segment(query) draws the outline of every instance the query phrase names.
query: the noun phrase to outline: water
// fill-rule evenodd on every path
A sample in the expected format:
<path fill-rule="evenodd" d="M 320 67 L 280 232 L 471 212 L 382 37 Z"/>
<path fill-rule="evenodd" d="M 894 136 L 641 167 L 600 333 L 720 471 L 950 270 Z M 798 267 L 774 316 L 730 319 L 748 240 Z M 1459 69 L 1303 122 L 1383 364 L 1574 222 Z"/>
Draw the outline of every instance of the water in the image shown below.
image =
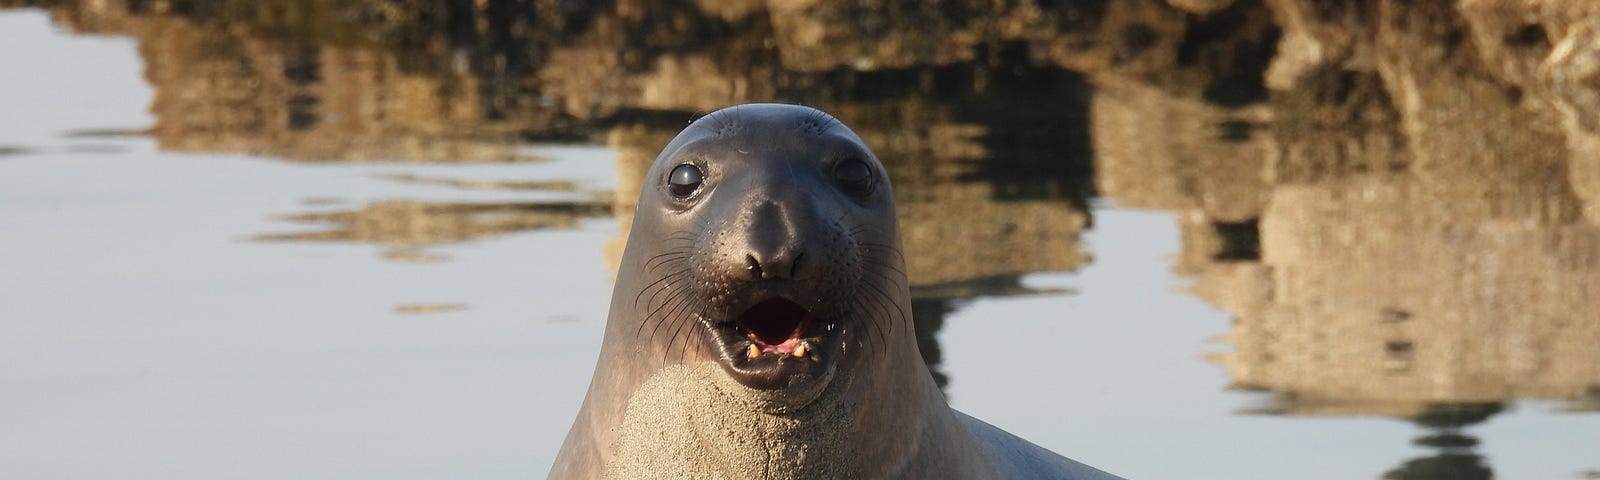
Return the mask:
<path fill-rule="evenodd" d="M 334 40 L 319 54 L 314 34 L 223 33 L 216 12 L 124 13 L 121 6 L 71 5 L 51 10 L 0 10 L 0 106 L 0 337 L 0 475 L 9 478 L 538 478 L 551 463 L 588 382 L 638 169 L 691 113 L 661 113 L 663 97 L 634 99 L 652 110 L 586 120 L 528 114 L 571 103 L 548 74 L 537 88 L 516 83 L 534 67 L 506 61 L 511 73 L 484 73 L 480 57 L 533 58 L 466 45 L 453 67 L 425 54 L 397 65 L 376 46 Z M 1500 479 L 1580 478 L 1600 468 L 1600 418 L 1594 415 L 1600 340 L 1593 315 L 1596 227 L 1582 219 L 1582 200 L 1546 175 L 1485 162 L 1502 174 L 1488 184 L 1450 177 L 1447 165 L 1359 156 L 1360 169 L 1330 160 L 1311 173 L 1279 169 L 1280 184 L 1254 181 L 1256 141 L 1216 142 L 1190 136 L 1196 126 L 1259 141 L 1270 128 L 1259 105 L 1234 111 L 1096 83 L 1067 70 L 1027 67 L 1010 80 L 945 70 L 849 79 L 782 74 L 854 92 L 854 100 L 797 88 L 792 98 L 814 97 L 856 127 L 892 168 L 908 243 L 923 349 L 955 407 L 1071 457 L 1131 478 L 1478 478 L 1486 466 Z M 1476 447 L 1414 446 L 1413 441 L 1440 433 L 1476 439 Z M 1007 90 L 950 97 L 943 91 L 975 77 Z M 906 78 L 928 86 L 901 98 L 872 85 Z M 1366 152 L 1385 152 L 1382 132 L 1356 135 Z M 1318 136 L 1298 146 L 1318 160 Z"/>

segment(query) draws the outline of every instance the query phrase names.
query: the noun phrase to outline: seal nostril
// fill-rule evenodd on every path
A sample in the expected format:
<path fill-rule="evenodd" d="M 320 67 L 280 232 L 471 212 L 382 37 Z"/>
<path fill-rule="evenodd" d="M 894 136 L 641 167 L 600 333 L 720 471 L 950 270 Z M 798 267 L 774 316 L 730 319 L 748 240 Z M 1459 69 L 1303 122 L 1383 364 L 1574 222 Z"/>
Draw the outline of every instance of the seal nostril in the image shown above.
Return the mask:
<path fill-rule="evenodd" d="M 801 253 L 797 253 L 792 261 L 790 270 L 789 275 L 790 278 L 797 278 L 800 265 L 804 254 L 802 251 Z"/>
<path fill-rule="evenodd" d="M 762 278 L 764 276 L 760 264 L 753 255 L 746 255 L 747 269 L 751 274 L 753 278 L 758 279 Z"/>

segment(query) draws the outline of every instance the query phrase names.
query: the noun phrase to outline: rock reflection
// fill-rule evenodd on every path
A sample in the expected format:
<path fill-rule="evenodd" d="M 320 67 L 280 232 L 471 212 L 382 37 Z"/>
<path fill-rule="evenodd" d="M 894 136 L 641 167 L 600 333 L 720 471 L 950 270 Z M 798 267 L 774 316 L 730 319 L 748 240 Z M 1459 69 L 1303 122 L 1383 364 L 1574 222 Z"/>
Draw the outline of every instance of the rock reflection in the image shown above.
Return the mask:
<path fill-rule="evenodd" d="M 462 310 L 467 308 L 466 304 L 456 303 L 440 303 L 436 304 L 405 304 L 397 306 L 393 309 L 396 313 L 407 314 L 425 314 L 444 313 Z"/>
<path fill-rule="evenodd" d="M 1227 339 L 1236 351 L 1216 358 L 1231 371 L 1236 387 L 1267 389 L 1294 402 L 1271 410 L 1300 414 L 1381 414 L 1409 418 L 1439 403 L 1496 402 L 1519 398 L 1580 400 L 1600 379 L 1600 325 L 1592 320 L 1600 286 L 1600 223 L 1587 216 L 1579 165 L 1596 157 L 1565 138 L 1587 134 L 1553 128 L 1560 113 L 1527 96 L 1506 95 L 1516 84 L 1492 77 L 1496 45 L 1440 50 L 1446 36 L 1476 34 L 1471 12 L 1384 8 L 1369 12 L 1384 27 L 1366 37 L 1338 37 L 1377 49 L 1376 62 L 1364 68 L 1337 67 L 1338 58 L 1305 68 L 1266 105 L 1226 108 L 1150 88 L 1105 89 L 1095 98 L 1093 117 L 1102 191 L 1120 202 L 1180 211 L 1184 250 L 1177 270 L 1200 277 L 1197 294 L 1237 316 Z M 1269 131 L 1255 130 L 1225 142 L 1209 141 L 1204 132 L 1238 118 L 1271 118 Z M 1116 136 L 1146 130 L 1188 132 L 1130 147 Z M 1333 20 L 1306 19 L 1321 28 L 1345 28 Z M 1293 56 L 1286 52 L 1272 68 L 1288 69 Z M 1183 111 L 1181 116 L 1151 116 L 1152 111 Z"/>
<path fill-rule="evenodd" d="M 1485 480 L 1493 478 L 1492 469 L 1485 465 L 1483 457 L 1471 452 L 1479 443 L 1476 438 L 1463 434 L 1460 430 L 1471 425 L 1481 423 L 1493 415 L 1503 410 L 1504 404 L 1494 402 L 1470 404 L 1433 404 L 1411 419 L 1418 426 L 1428 429 L 1430 433 L 1413 441 L 1415 445 L 1434 448 L 1438 451 L 1434 455 L 1407 460 L 1400 466 L 1384 474 L 1382 478 L 1388 480 Z"/>
<path fill-rule="evenodd" d="M 554 191 L 576 191 L 578 188 L 575 182 L 563 180 L 539 181 L 478 180 L 467 180 L 450 178 L 421 176 L 406 174 L 382 174 L 377 177 L 396 182 L 446 186 L 463 189 L 478 190 L 531 190 Z"/>
<path fill-rule="evenodd" d="M 262 239 L 360 241 L 414 248 L 533 228 L 570 228 L 579 217 L 614 215 L 624 230 L 606 249 L 613 261 L 619 255 L 643 170 L 672 135 L 696 115 L 733 102 L 784 100 L 817 105 L 847 120 L 891 168 L 907 252 L 920 345 L 943 385 L 936 332 L 964 298 L 1033 293 L 1016 280 L 1028 272 L 1076 269 L 1090 261 L 1078 238 L 1089 225 L 1088 198 L 1101 194 L 1122 207 L 1171 210 L 1179 219 L 1183 248 L 1174 271 L 1197 278 L 1196 295 L 1232 313 L 1231 352 L 1214 357 L 1239 389 L 1271 392 L 1271 404 L 1255 411 L 1295 415 L 1382 415 L 1413 420 L 1434 431 L 1417 442 L 1442 449 L 1394 469 L 1388 478 L 1489 478 L 1491 472 L 1460 427 L 1434 420 L 1466 412 L 1486 418 L 1517 399 L 1563 400 L 1574 413 L 1600 410 L 1600 214 L 1600 3 L 1469 0 L 1439 2 L 1256 0 L 1135 0 L 1112 2 L 935 2 L 918 9 L 891 2 L 658 2 L 454 1 L 435 3 L 104 0 L 48 2 L 53 17 L 74 30 L 135 36 L 156 94 L 152 134 L 165 150 L 254 153 L 307 161 L 498 162 L 528 160 L 517 147 L 532 139 L 601 139 L 617 149 L 618 192 L 606 202 L 469 204 L 390 201 L 347 212 L 299 215 L 294 220 L 332 224 L 333 230 L 267 235 Z M 449 179 L 402 179 L 471 187 Z"/>
<path fill-rule="evenodd" d="M 1483 463 L 1483 457 L 1475 454 L 1444 451 L 1434 456 L 1417 458 L 1409 460 L 1399 467 L 1384 474 L 1381 478 L 1388 480 L 1485 480 L 1493 478 L 1492 470 Z"/>
<path fill-rule="evenodd" d="M 1581 411 L 1600 381 L 1600 325 L 1592 314 L 1600 300 L 1600 218 L 1595 217 L 1593 130 L 1570 123 L 1576 118 L 1599 119 L 1600 109 L 1552 92 L 1582 89 L 1558 72 L 1593 68 L 1549 46 L 1557 42 L 1584 49 L 1590 6 L 1536 10 L 1531 4 L 1475 2 L 1359 6 L 1329 2 L 1325 11 L 1309 12 L 1302 2 L 1267 2 L 1284 21 L 1281 49 L 1263 74 L 1270 93 L 1265 101 L 1236 105 L 1147 83 L 1105 85 L 1095 93 L 1091 113 L 1099 190 L 1120 204 L 1178 212 L 1184 247 L 1175 271 L 1197 277 L 1196 294 L 1234 314 L 1234 326 L 1224 338 L 1235 350 L 1214 357 L 1240 390 L 1271 392 L 1270 404 L 1249 412 L 1296 415 L 1381 415 L 1412 420 L 1434 431 L 1417 442 L 1440 448 L 1437 455 L 1407 461 L 1384 478 L 1491 478 L 1492 472 L 1459 428 L 1488 418 L 1515 399 L 1565 400 Z"/>
<path fill-rule="evenodd" d="M 81 32 L 131 35 L 138 40 L 147 80 L 155 87 L 153 136 L 162 150 L 259 154 L 304 161 L 367 161 L 496 162 L 524 160 L 515 147 L 526 137 L 510 113 L 527 103 L 508 81 L 527 68 L 527 61 L 517 61 L 526 43 L 496 36 L 507 29 L 497 17 L 463 2 L 442 2 L 441 10 L 424 15 L 410 8 L 377 1 L 325 6 L 320 2 L 215 2 L 116 0 L 100 2 L 48 2 L 56 20 Z M 395 56 L 389 47 L 412 54 Z M 480 30 L 474 22 L 487 22 Z"/>
<path fill-rule="evenodd" d="M 327 213 L 308 213 L 283 217 L 289 221 L 331 225 L 331 229 L 291 233 L 264 234 L 253 237 L 259 241 L 336 241 L 369 243 L 399 247 L 416 247 L 452 243 L 534 229 L 571 229 L 582 219 L 607 216 L 609 212 L 609 202 L 529 202 L 479 203 L 388 200 L 371 203 L 358 210 Z"/>

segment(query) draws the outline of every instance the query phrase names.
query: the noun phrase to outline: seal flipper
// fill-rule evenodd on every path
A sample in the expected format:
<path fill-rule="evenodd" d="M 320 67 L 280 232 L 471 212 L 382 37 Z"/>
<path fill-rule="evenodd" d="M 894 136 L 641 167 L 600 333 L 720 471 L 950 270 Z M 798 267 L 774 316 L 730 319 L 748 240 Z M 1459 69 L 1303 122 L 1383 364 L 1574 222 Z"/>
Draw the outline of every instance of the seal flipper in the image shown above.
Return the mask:
<path fill-rule="evenodd" d="M 963 426 L 983 448 L 991 463 L 998 470 L 999 478 L 1014 479 L 1121 480 L 1121 478 L 1070 459 L 1032 443 L 976 418 L 951 409 Z"/>

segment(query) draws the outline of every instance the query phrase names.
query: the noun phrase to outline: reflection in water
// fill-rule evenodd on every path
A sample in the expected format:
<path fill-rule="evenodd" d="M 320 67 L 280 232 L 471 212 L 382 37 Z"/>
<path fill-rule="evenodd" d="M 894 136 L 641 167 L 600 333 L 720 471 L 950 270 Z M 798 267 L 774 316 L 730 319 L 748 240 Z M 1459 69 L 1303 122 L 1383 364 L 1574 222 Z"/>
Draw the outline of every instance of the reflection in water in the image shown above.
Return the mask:
<path fill-rule="evenodd" d="M 396 313 L 409 314 L 417 314 L 440 313 L 456 311 L 462 310 L 467 308 L 466 304 L 456 303 L 441 303 L 439 304 L 407 304 L 396 306 L 394 309 Z"/>
<path fill-rule="evenodd" d="M 294 220 L 335 224 L 334 230 L 261 236 L 272 240 L 345 240 L 404 246 L 431 245 L 534 228 L 570 228 L 578 218 L 610 214 L 629 223 L 642 170 L 672 135 L 698 113 L 737 102 L 781 100 L 815 104 L 850 123 L 891 168 L 908 256 L 920 345 L 943 385 L 936 331 L 967 297 L 1032 293 L 1017 281 L 1028 272 L 1074 270 L 1090 261 L 1078 238 L 1089 225 L 1088 198 L 1102 194 L 1121 206 L 1174 211 L 1184 234 L 1175 272 L 1196 277 L 1195 294 L 1235 315 L 1230 352 L 1216 357 L 1239 389 L 1272 391 L 1271 404 L 1253 411 L 1298 415 L 1382 415 L 1413 420 L 1431 431 L 1416 441 L 1440 452 L 1396 467 L 1387 478 L 1489 478 L 1492 472 L 1460 428 L 1484 420 L 1517 398 L 1565 400 L 1573 412 L 1594 412 L 1600 399 L 1600 217 L 1600 5 L 1591 2 L 1179 1 L 941 3 L 939 8 L 907 9 L 855 2 L 602 2 L 450 1 L 419 9 L 405 2 L 357 1 L 314 12 L 303 2 L 52 1 L 56 21 L 75 30 L 134 35 L 156 93 L 152 134 L 165 150 L 254 153 L 307 161 L 509 162 L 528 159 L 518 147 L 529 140 L 603 138 L 617 150 L 618 192 L 606 202 L 470 204 L 387 201 L 344 212 L 298 215 Z M 563 185 L 486 185 L 407 177 L 398 180 L 472 187 L 562 189 Z M 621 238 L 606 248 L 613 259 L 621 252 Z"/>
<path fill-rule="evenodd" d="M 940 367 L 943 353 L 935 335 L 943 326 L 946 316 L 956 309 L 950 298 L 912 298 L 912 310 L 919 351 L 937 385 L 942 389 L 948 384 L 949 378 Z"/>
<path fill-rule="evenodd" d="M 563 180 L 539 181 L 476 180 L 467 180 L 437 177 L 428 177 L 405 174 L 385 174 L 377 176 L 383 179 L 397 182 L 446 186 L 463 189 L 476 190 L 531 190 L 554 191 L 575 191 L 579 188 L 574 182 Z"/>
<path fill-rule="evenodd" d="M 266 241 L 352 241 L 404 247 L 412 247 L 451 243 L 533 229 L 571 229 L 580 219 L 607 216 L 609 204 L 605 202 L 461 203 L 388 200 L 371 203 L 358 210 L 329 213 L 311 213 L 288 216 L 286 220 L 299 222 L 333 224 L 333 229 L 302 232 L 258 235 L 254 239 Z"/>
<path fill-rule="evenodd" d="M 383 257 L 389 260 L 408 263 L 431 263 L 449 260 L 450 257 L 440 254 L 428 253 L 413 249 L 394 249 L 383 252 Z"/>
<path fill-rule="evenodd" d="M 1382 478 L 1389 480 L 1420 480 L 1424 479 L 1453 480 L 1485 480 L 1493 478 L 1492 470 L 1484 464 L 1482 456 L 1472 453 L 1472 449 L 1479 443 L 1477 439 L 1461 433 L 1461 429 L 1467 426 L 1480 423 L 1503 410 L 1504 404 L 1502 403 L 1444 404 L 1430 405 L 1421 413 L 1410 419 L 1417 425 L 1430 430 L 1430 434 L 1416 439 L 1413 444 L 1438 449 L 1435 455 L 1407 460 L 1401 466 L 1384 474 Z"/>
<path fill-rule="evenodd" d="M 1286 46 L 1301 42 L 1342 45 L 1331 58 L 1309 58 L 1300 50 L 1282 51 L 1265 73 L 1274 91 L 1265 103 L 1230 107 L 1147 86 L 1109 86 L 1098 91 L 1091 111 L 1100 192 L 1129 204 L 1178 211 L 1185 245 L 1176 271 L 1198 277 L 1197 294 L 1234 314 L 1235 326 L 1225 337 L 1235 350 L 1215 358 L 1230 371 L 1236 389 L 1272 391 L 1272 405 L 1254 411 L 1298 415 L 1380 415 L 1407 418 L 1435 431 L 1417 442 L 1441 447 L 1437 455 L 1408 461 L 1385 478 L 1491 478 L 1491 472 L 1458 429 L 1499 412 L 1504 401 L 1524 398 L 1581 401 L 1600 381 L 1600 325 L 1592 314 L 1600 304 L 1600 217 L 1595 216 L 1595 129 L 1559 121 L 1600 111 L 1551 92 L 1571 89 L 1559 75 L 1569 58 L 1547 45 L 1589 34 L 1553 10 L 1540 22 L 1512 29 L 1527 35 L 1501 37 L 1479 31 L 1541 17 L 1535 14 L 1498 17 L 1477 9 L 1383 8 L 1317 14 L 1287 9 Z M 1344 64 L 1356 55 L 1372 55 L 1371 63 Z M 1545 62 L 1493 63 L 1528 56 Z M 1227 127 L 1265 122 L 1266 129 Z M 1504 49 L 1538 50 L 1509 55 Z"/>

